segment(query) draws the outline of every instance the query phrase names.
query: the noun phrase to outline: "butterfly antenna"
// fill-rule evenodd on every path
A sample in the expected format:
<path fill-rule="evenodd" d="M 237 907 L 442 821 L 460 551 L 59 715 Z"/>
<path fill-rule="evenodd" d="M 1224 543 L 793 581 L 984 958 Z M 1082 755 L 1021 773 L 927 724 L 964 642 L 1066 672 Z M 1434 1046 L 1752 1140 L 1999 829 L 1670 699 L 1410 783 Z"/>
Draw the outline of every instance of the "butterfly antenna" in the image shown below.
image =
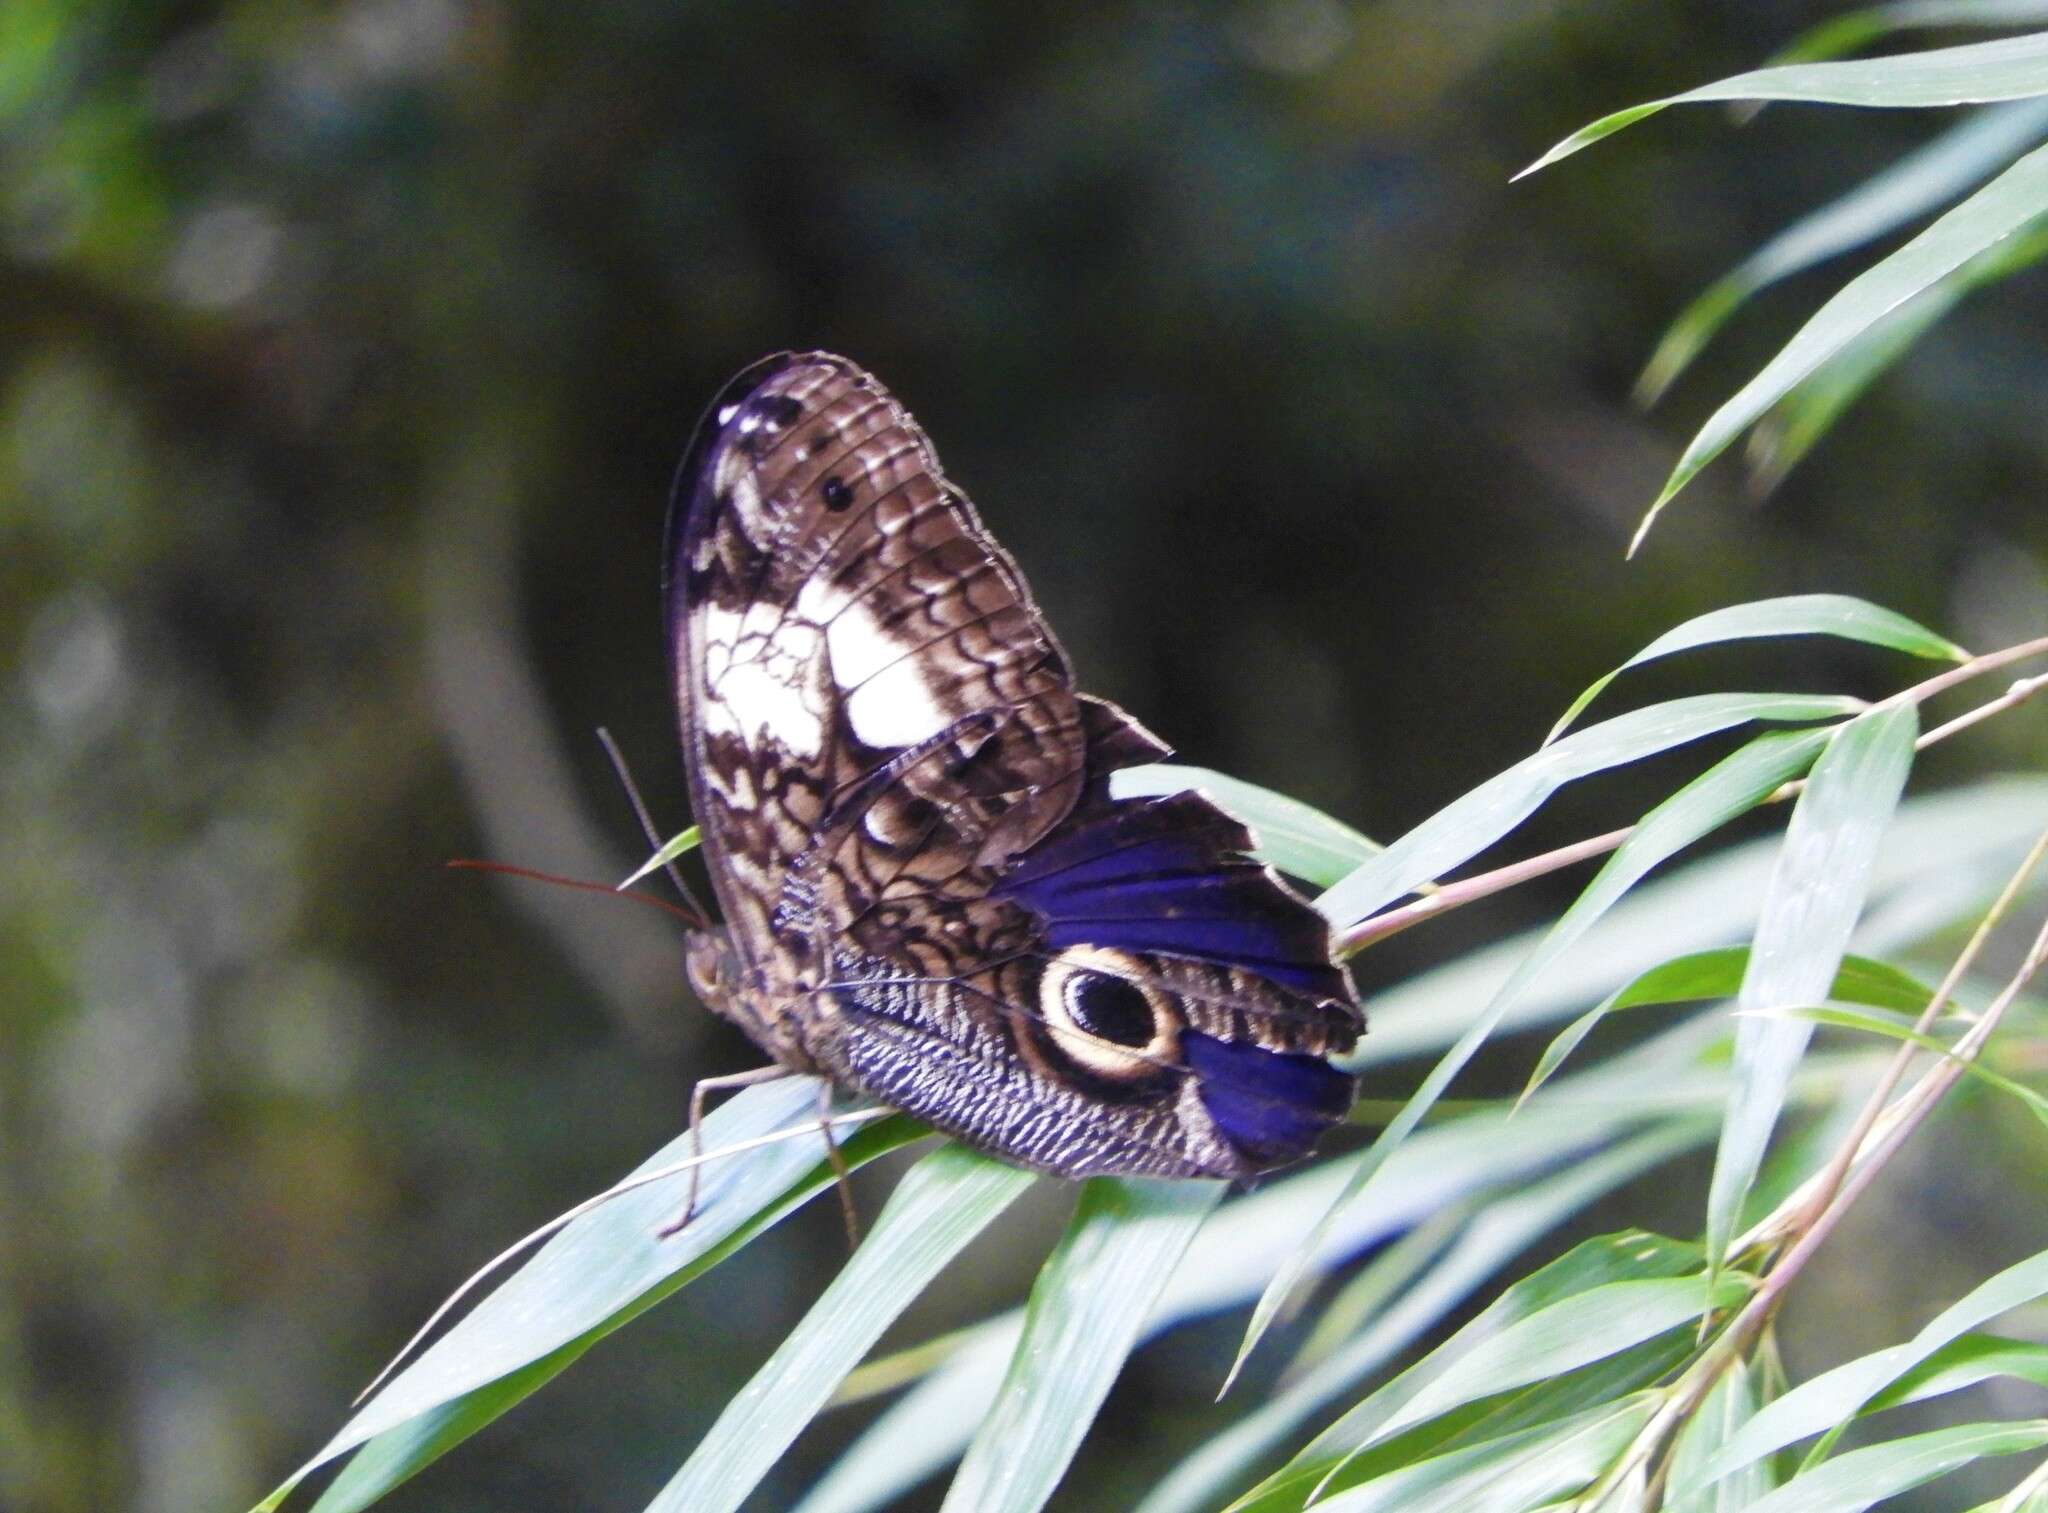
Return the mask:
<path fill-rule="evenodd" d="M 606 727 L 599 726 L 595 733 L 604 749 L 651 847 L 658 851 L 666 842 L 657 828 L 632 776 L 622 751 Z M 663 862 L 664 869 L 681 897 L 709 928 L 709 916 L 686 882 L 674 860 Z"/>
<path fill-rule="evenodd" d="M 708 928 L 708 922 L 701 912 L 688 909 L 639 890 L 583 880 L 508 863 L 468 858 L 453 858 L 442 864 L 448 869 L 489 872 L 617 898 L 623 897 L 661 910 L 682 919 L 693 928 Z"/>

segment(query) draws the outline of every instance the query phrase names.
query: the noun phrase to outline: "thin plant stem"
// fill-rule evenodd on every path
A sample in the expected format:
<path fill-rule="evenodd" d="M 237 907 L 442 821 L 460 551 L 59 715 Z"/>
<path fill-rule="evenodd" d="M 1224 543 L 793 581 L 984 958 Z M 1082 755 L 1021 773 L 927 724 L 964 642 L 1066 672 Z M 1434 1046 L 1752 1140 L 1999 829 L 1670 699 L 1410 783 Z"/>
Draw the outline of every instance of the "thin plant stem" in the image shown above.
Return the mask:
<path fill-rule="evenodd" d="M 1355 923 L 1337 933 L 1334 944 L 1337 955 L 1347 958 L 1374 943 L 1461 906 L 1619 848 L 1638 827 L 1630 825 L 1455 882 L 1437 884 L 1433 892 Z M 1978 657 L 1889 697 L 1874 708 L 1890 707 L 1907 702 L 1919 703 L 1963 682 L 2033 656 L 2048 653 L 2048 637 L 2042 637 Z M 1923 751 L 1982 721 L 2024 703 L 2048 685 L 2048 674 L 2016 681 L 2005 693 L 1922 735 L 1915 742 L 1916 751 Z M 1775 804 L 1796 797 L 1805 787 L 1802 779 L 1781 786 L 1763 801 Z"/>

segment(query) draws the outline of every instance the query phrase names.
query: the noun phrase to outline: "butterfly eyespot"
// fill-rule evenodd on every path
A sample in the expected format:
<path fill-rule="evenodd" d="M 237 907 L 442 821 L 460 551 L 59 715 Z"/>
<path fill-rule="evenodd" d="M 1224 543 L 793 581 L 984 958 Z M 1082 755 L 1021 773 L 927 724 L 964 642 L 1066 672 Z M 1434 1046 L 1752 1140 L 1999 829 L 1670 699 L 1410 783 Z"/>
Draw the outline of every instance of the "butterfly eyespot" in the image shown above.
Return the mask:
<path fill-rule="evenodd" d="M 1077 972 L 1069 978 L 1065 987 L 1066 1004 L 1073 1024 L 1098 1038 L 1129 1047 L 1144 1047 L 1154 1035 L 1153 1011 L 1142 990 L 1126 980 L 1090 972 Z"/>
<path fill-rule="evenodd" d="M 1039 989 L 1043 1019 L 1058 1048 L 1087 1071 L 1115 1080 L 1138 1080 L 1178 1061 L 1178 1022 L 1167 995 L 1136 978 L 1142 966 L 1124 953 L 1096 947 L 1076 947 L 1062 954 L 1043 975 Z"/>

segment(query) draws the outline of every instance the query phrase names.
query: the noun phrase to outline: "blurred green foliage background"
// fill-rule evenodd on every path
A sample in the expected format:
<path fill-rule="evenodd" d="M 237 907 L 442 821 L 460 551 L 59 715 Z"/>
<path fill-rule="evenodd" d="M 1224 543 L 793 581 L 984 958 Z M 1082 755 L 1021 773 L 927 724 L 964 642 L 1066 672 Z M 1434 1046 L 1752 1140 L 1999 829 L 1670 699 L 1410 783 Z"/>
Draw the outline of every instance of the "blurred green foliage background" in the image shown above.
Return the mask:
<path fill-rule="evenodd" d="M 1195 760 L 1295 793 L 1384 837 L 1531 748 L 1573 691 L 1669 623 L 1720 603 L 1813 589 L 1865 594 L 1983 648 L 2038 631 L 2048 613 L 2048 282 L 2026 277 L 1988 292 L 1937 332 L 1760 511 L 1726 462 L 1682 498 L 1632 565 L 1620 549 L 1694 423 L 1841 278 L 1829 268 L 1767 295 L 1651 419 L 1624 398 L 1664 319 L 1761 239 L 1941 125 L 1924 114 L 1774 109 L 1740 131 L 1715 111 L 1681 111 L 1528 183 L 1508 175 L 1591 114 L 1750 66 L 1829 7 L 1782 3 L 1249 0 L 1239 4 L 835 5 L 409 0 L 201 5 L 13 0 L 0 7 L 0 1460 L 0 1507 L 177 1510 L 247 1505 L 338 1426 L 347 1399 L 441 1296 L 488 1255 L 675 1133 L 691 1079 L 752 1064 L 746 1046 L 687 999 L 676 928 L 632 907 L 439 870 L 464 854 L 613 879 L 644 849 L 589 731 L 613 728 L 667 825 L 685 817 L 654 587 L 666 481 L 697 410 L 732 369 L 776 347 L 830 346 L 873 368 L 914 409 L 1028 574 L 1090 689 L 1120 699 Z M 629 1333 L 395 1501 L 417 1509 L 630 1507 L 649 1495 L 844 1255 L 828 1204 Z M 1855 1345 L 1892 1340 L 2006 1249 L 1961 1181 L 1927 1168 L 1916 1230 L 1832 1272 Z M 1186 1331 L 1141 1355 L 1075 1481 L 1115 1505 L 1115 1466 L 1198 1434 L 1230 1329 Z M 1017 1294 L 1060 1216 L 1034 1207 L 912 1316 L 912 1338 Z M 1840 645 L 1712 652 L 1725 686 L 1890 688 L 1892 668 Z M 1539 914 L 1563 883 L 1372 953 L 1364 985 Z M 1932 758 L 1937 779 L 2038 754 L 2045 726 L 2030 710 Z M 1627 778 L 1546 818 L 1529 845 L 1616 822 Z M 1647 692 L 1699 678 L 1699 662 L 1641 675 Z M 1636 1198 L 1609 1217 L 1691 1228 Z M 804 1442 L 778 1496 L 832 1450 Z"/>

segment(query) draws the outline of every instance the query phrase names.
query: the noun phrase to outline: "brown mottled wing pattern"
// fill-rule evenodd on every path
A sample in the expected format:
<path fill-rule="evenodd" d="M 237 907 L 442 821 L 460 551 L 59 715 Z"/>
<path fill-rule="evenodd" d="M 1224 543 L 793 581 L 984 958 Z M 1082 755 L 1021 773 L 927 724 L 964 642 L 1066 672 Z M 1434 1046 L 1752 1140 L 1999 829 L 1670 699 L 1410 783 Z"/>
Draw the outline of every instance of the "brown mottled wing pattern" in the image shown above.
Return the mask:
<path fill-rule="evenodd" d="M 718 867 L 714 886 L 741 955 L 752 968 L 806 979 L 830 936 L 870 913 L 884 893 L 971 898 L 985 892 L 992 869 L 1045 834 L 1073 806 L 1083 778 L 1084 738 L 1066 663 L 1009 557 L 986 535 L 966 498 L 945 480 L 925 434 L 876 380 L 842 358 L 818 354 L 773 359 L 738 377 L 718 400 L 683 468 L 671 545 L 670 610 L 695 809 Z"/>

